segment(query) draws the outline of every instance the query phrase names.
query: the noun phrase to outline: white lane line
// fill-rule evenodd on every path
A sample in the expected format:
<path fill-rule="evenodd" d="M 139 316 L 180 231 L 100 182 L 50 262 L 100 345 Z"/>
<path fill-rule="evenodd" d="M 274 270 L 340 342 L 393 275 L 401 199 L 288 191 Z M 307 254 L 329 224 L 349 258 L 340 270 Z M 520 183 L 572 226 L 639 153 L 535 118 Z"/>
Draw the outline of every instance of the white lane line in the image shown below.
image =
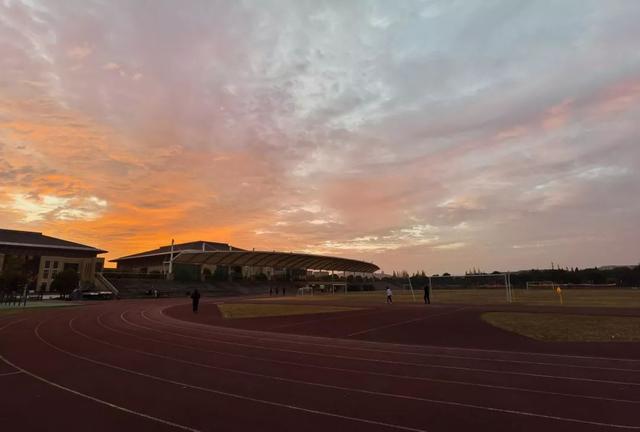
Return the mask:
<path fill-rule="evenodd" d="M 95 397 L 72 389 L 51 381 L 41 376 L 35 374 L 13 363 L 0 354 L 0 360 L 17 369 L 22 373 L 58 389 L 71 393 L 75 395 L 98 403 L 114 409 L 160 423 L 165 425 L 192 432 L 200 432 L 199 430 L 165 420 L 123 407 Z"/>
<path fill-rule="evenodd" d="M 260 374 L 213 366 L 204 364 L 136 350 L 102 341 L 86 335 L 74 329 L 71 320 L 68 324 L 74 332 L 91 340 L 104 344 L 139 353 L 200 367 L 239 373 L 251 376 L 255 376 L 263 378 L 333 389 L 342 391 L 362 393 L 378 396 L 389 397 L 441 405 L 460 407 L 521 416 L 540 418 L 564 422 L 610 427 L 618 429 L 633 430 L 640 430 L 640 426 L 624 425 L 615 424 L 548 415 L 517 410 L 497 408 L 459 402 L 441 400 L 394 394 L 342 387 L 325 384 L 321 384 Z"/>
<path fill-rule="evenodd" d="M 570 368 L 592 370 L 590 369 L 612 371 L 616 372 L 635 373 L 640 372 L 640 370 L 630 369 L 608 368 L 574 365 L 559 365 L 555 363 L 543 362 L 533 362 L 521 360 L 491 359 L 492 358 L 460 356 L 439 354 L 412 353 L 404 352 L 399 353 L 395 351 L 375 349 L 361 348 L 338 347 L 326 344 L 316 344 L 312 342 L 290 342 L 293 344 L 302 345 L 306 345 L 314 347 L 323 347 L 335 349 L 338 348 L 355 351 L 361 351 L 381 353 L 387 353 L 397 355 L 413 355 L 423 357 L 449 358 L 454 359 L 479 361 L 503 363 L 510 363 L 540 366 L 560 366 Z M 190 328 L 174 324 L 165 323 L 160 321 L 152 320 L 142 310 L 141 314 L 144 318 L 151 322 L 157 323 L 166 326 L 176 327 L 179 329 L 187 331 L 191 330 Z M 278 339 L 260 338 L 253 338 L 253 340 L 262 341 L 272 341 L 289 343 Z M 253 347 L 261 349 L 264 345 L 249 344 Z M 213 333 L 204 331 L 200 333 L 207 335 L 211 335 Z M 121 316 L 131 311 L 127 309 Z M 220 339 L 210 339 L 215 342 L 220 341 Z M 436 365 L 425 365 L 434 367 Z M 249 337 L 243 336 L 246 340 Z"/>
<path fill-rule="evenodd" d="M 578 365 L 574 364 L 549 362 L 538 362 L 523 360 L 461 356 L 424 352 L 416 352 L 415 350 L 420 348 L 413 345 L 408 345 L 384 342 L 376 342 L 351 339 L 349 343 L 344 339 L 331 338 L 290 334 L 280 334 L 255 330 L 248 330 L 206 325 L 173 319 L 164 314 L 164 310 L 160 310 L 160 314 L 164 317 L 165 321 L 155 321 L 162 324 L 192 331 L 198 331 L 202 326 L 201 333 L 234 336 L 255 340 L 272 341 L 302 345 L 308 345 L 374 352 L 381 352 L 429 357 L 455 358 L 499 362 L 505 362 L 585 369 L 608 370 L 626 372 L 640 372 L 640 369 L 620 368 Z M 552 354 L 466 348 L 434 346 L 421 346 L 438 351 L 450 351 L 485 352 L 495 354 L 519 354 L 531 356 L 547 356 L 577 359 L 594 360 L 605 360 L 611 362 L 619 361 L 624 362 L 640 362 L 640 360 L 632 359 L 623 359 Z M 354 347 L 352 341 L 360 345 L 371 346 L 395 346 L 410 349 L 415 351 L 393 351 L 381 349 Z M 312 343 L 304 340 L 314 340 L 331 341 L 331 344 Z M 256 334 L 267 334 L 269 337 L 256 337 Z M 291 340 L 293 339 L 303 339 L 303 341 Z M 242 334 L 235 334 L 236 330 Z M 274 337 L 280 335 L 284 337 Z M 215 334 L 212 329 L 216 330 Z"/>
<path fill-rule="evenodd" d="M 454 310 L 441 313 L 404 321 L 376 327 L 348 334 L 344 337 L 350 337 L 364 334 L 384 329 L 400 326 L 421 321 L 427 320 L 433 318 L 452 314 L 457 312 L 469 308 L 467 307 L 462 307 Z"/>
<path fill-rule="evenodd" d="M 20 374 L 23 372 L 19 371 L 14 371 L 12 372 L 4 373 L 0 373 L 0 377 L 2 377 L 14 375 Z"/>
<path fill-rule="evenodd" d="M 226 341 L 212 338 L 206 338 L 158 330 L 151 330 L 158 332 L 201 341 L 254 348 L 259 350 L 283 352 L 313 356 L 343 359 L 397 365 L 411 366 L 423 368 L 459 370 L 474 372 L 478 372 L 501 375 L 524 376 L 528 377 L 587 382 L 632 386 L 640 386 L 640 383 L 625 381 L 606 380 L 578 377 L 521 372 L 486 369 L 457 366 L 427 364 L 376 359 L 368 357 L 357 357 L 333 354 L 318 353 L 280 348 L 272 348 L 264 346 L 235 342 Z M 142 310 L 142 316 L 150 322 L 158 324 L 168 325 L 148 318 Z"/>
<path fill-rule="evenodd" d="M 26 321 L 26 319 L 22 319 L 14 321 L 13 321 L 6 324 L 1 327 L 0 326 L 0 331 L 1 331 L 15 324 Z"/>
<path fill-rule="evenodd" d="M 435 345 L 423 345 L 419 347 L 429 350 L 469 351 L 473 351 L 504 354 L 509 355 L 541 356 L 556 357 L 571 359 L 598 360 L 609 362 L 623 362 L 640 363 L 640 359 L 634 358 L 623 358 L 579 355 L 535 352 L 503 350 L 477 348 L 455 347 L 450 347 Z M 256 330 L 249 330 L 236 328 L 212 326 L 178 319 L 167 315 L 164 310 L 172 307 L 184 305 L 180 302 L 151 310 L 158 313 L 167 320 L 174 322 L 211 329 L 212 327 L 232 333 L 257 334 L 255 333 L 267 334 L 273 336 L 281 336 L 288 338 L 297 338 L 326 340 L 334 342 L 344 342 L 347 346 L 351 346 L 351 341 L 337 339 L 318 336 L 310 336 L 278 333 Z M 361 345 L 367 345 L 380 346 L 389 345 L 396 346 L 408 349 L 413 349 L 420 348 L 415 345 L 411 345 L 389 342 L 381 342 L 358 340 Z"/>
<path fill-rule="evenodd" d="M 383 377 L 389 378 L 441 383 L 504 390 L 558 396 L 572 398 L 578 398 L 612 402 L 619 403 L 640 404 L 640 401 L 567 393 L 554 392 L 517 387 L 505 386 L 477 383 L 466 381 L 448 380 L 407 375 L 391 374 L 378 372 L 314 365 L 307 363 L 299 363 L 273 359 L 265 357 L 251 356 L 221 351 L 202 349 L 187 345 L 173 343 L 158 339 L 145 337 L 119 330 L 104 324 L 101 318 L 106 314 L 103 314 L 97 317 L 97 321 L 100 326 L 109 331 L 138 339 L 208 354 L 213 354 L 230 357 L 262 362 L 268 362 L 276 364 L 314 369 L 327 370 L 339 372 Z M 134 324 L 121 316 L 121 320 L 130 326 L 144 329 L 150 328 Z"/>
<path fill-rule="evenodd" d="M 270 401 L 237 394 L 194 385 L 157 376 L 121 367 L 108 363 L 92 359 L 66 350 L 44 339 L 40 334 L 39 330 L 42 324 L 41 322 L 34 330 L 35 334 L 41 342 L 60 352 L 72 357 L 108 368 L 157 381 L 167 383 L 184 388 L 188 388 L 241 400 L 288 409 L 301 412 L 346 420 L 356 422 L 412 432 L 428 432 L 423 429 L 413 428 L 360 418 L 343 415 L 317 410 L 305 408 L 293 405 Z"/>

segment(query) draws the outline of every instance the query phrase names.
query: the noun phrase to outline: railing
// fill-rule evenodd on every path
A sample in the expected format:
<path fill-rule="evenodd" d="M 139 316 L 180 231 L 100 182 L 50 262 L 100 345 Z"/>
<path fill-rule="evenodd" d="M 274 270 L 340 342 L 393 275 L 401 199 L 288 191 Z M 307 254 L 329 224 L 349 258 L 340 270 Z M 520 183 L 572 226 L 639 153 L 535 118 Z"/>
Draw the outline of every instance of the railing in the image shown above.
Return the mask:
<path fill-rule="evenodd" d="M 119 292 L 117 288 L 101 273 L 96 273 L 96 280 L 99 284 L 103 285 L 104 288 L 114 293 L 115 297 L 119 295 Z"/>

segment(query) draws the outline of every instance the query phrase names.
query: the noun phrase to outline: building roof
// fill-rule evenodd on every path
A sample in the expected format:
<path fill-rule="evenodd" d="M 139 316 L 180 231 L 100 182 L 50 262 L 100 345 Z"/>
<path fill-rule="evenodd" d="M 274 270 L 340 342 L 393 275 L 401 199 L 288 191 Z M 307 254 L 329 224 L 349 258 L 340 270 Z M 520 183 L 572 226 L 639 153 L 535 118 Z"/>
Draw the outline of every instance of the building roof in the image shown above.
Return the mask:
<path fill-rule="evenodd" d="M 40 232 L 24 231 L 4 229 L 0 229 L 0 245 L 23 247 L 30 247 L 56 249 L 74 250 L 95 252 L 96 254 L 105 253 L 108 251 L 81 244 L 61 239 L 44 235 Z"/>
<path fill-rule="evenodd" d="M 243 249 L 237 248 L 226 243 L 213 242 L 207 241 L 195 241 L 186 243 L 174 244 L 174 252 L 187 251 L 227 251 L 231 250 L 238 251 L 243 251 Z M 112 262 L 116 262 L 134 259 L 166 255 L 171 255 L 171 245 L 166 245 L 153 250 L 138 253 L 110 260 Z"/>
<path fill-rule="evenodd" d="M 174 259 L 174 263 L 199 264 L 204 264 L 230 266 L 240 266 L 286 268 L 343 271 L 372 273 L 380 269 L 373 263 L 351 259 L 310 254 L 279 252 L 253 251 L 213 251 L 207 252 L 183 251 Z"/>

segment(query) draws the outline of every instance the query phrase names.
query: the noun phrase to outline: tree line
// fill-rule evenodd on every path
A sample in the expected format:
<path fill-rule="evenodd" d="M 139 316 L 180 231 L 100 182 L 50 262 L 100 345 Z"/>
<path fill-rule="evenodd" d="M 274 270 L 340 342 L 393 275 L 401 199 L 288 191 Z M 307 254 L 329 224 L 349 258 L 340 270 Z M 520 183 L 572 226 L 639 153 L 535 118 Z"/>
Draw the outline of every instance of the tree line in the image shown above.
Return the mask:
<path fill-rule="evenodd" d="M 640 265 L 634 266 L 624 266 L 609 268 L 569 268 L 535 269 L 509 272 L 512 286 L 524 288 L 528 282 L 553 282 L 559 284 L 614 284 L 620 287 L 640 287 Z M 478 277 L 442 279 L 437 280 L 438 285 L 451 285 L 460 284 L 461 280 L 465 279 L 465 285 L 485 285 L 493 283 L 502 283 L 497 275 L 504 273 L 499 271 L 487 272 L 467 272 L 465 276 L 487 276 L 496 275 L 495 279 Z M 384 279 L 406 284 L 410 276 L 412 285 L 427 285 L 429 277 L 451 276 L 449 272 L 429 275 L 423 270 L 410 274 L 406 271 L 394 271 L 392 275 Z"/>

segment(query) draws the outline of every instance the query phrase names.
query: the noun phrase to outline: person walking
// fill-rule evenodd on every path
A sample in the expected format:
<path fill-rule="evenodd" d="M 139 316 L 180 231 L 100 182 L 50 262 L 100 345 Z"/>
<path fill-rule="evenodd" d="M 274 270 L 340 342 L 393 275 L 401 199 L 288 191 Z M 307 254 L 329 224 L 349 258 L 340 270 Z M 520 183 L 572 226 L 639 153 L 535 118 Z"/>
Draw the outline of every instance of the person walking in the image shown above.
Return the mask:
<path fill-rule="evenodd" d="M 191 295 L 192 302 L 193 312 L 196 313 L 198 312 L 199 302 L 201 296 L 198 290 L 199 289 L 195 289 L 193 293 Z"/>
<path fill-rule="evenodd" d="M 424 303 L 426 304 L 430 304 L 430 289 L 429 284 L 426 284 L 424 288 Z"/>
<path fill-rule="evenodd" d="M 392 304 L 393 303 L 392 298 L 392 291 L 390 287 L 388 285 L 386 288 L 387 303 L 390 304 Z"/>

